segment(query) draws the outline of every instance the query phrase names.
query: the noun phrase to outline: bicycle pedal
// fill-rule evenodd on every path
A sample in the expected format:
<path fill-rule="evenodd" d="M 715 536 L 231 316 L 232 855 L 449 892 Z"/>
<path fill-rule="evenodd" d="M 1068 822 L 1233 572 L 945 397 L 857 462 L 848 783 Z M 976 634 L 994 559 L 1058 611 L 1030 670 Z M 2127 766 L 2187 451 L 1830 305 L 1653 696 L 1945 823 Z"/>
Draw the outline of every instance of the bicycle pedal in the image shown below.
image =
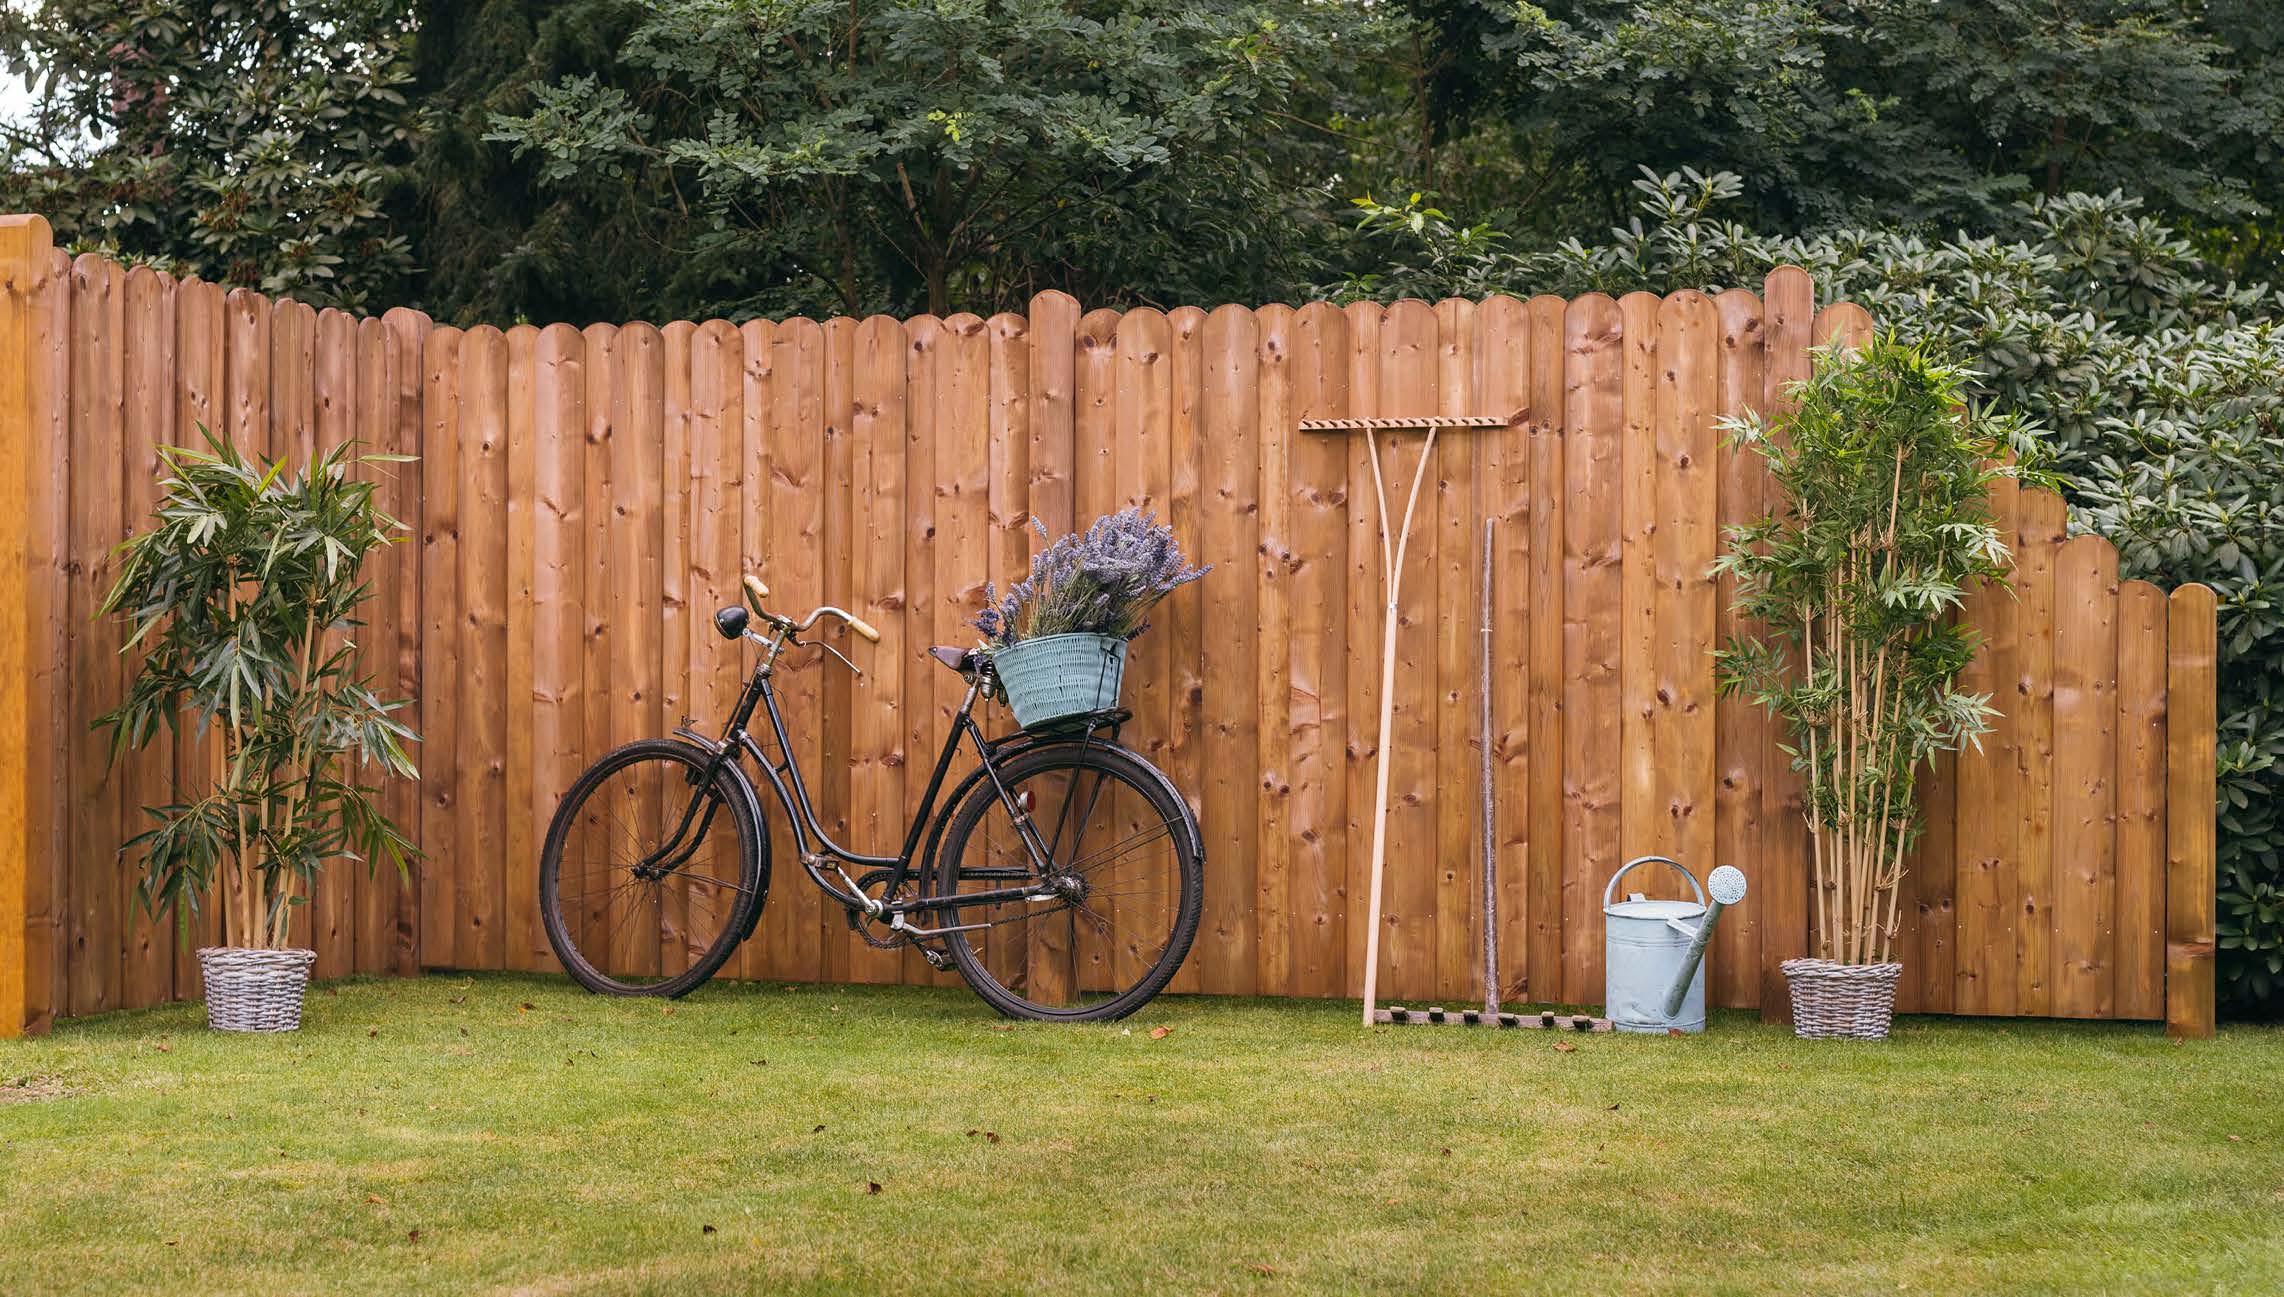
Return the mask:
<path fill-rule="evenodd" d="M 932 968 L 938 971 L 949 971 L 953 966 L 952 957 L 946 952 L 938 948 L 924 946 L 919 948 L 922 955 Z"/>

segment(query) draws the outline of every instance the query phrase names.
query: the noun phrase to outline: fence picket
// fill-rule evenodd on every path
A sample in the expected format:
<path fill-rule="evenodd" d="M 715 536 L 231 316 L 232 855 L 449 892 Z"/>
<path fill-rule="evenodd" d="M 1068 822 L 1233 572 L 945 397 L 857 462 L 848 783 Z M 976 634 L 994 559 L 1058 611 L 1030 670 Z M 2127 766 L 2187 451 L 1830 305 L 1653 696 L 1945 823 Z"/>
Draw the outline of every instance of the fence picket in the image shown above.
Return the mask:
<path fill-rule="evenodd" d="M 2114 1010 L 2117 906 L 2116 811 L 2118 619 L 2119 599 L 2116 550 L 2099 537 L 2079 536 L 2062 545 L 2054 561 L 2055 637 L 2053 799 L 2054 925 L 2052 951 L 2053 1013 L 2067 1017 L 2105 1017 Z"/>
<path fill-rule="evenodd" d="M 1619 867 L 1623 830 L 1620 748 L 1622 567 L 1624 548 L 1621 478 L 1626 436 L 1625 377 L 1629 322 L 1624 308 L 1607 296 L 1593 294 L 1572 301 L 1565 316 L 1563 577 L 1562 598 L 1564 688 L 1560 748 L 1565 777 L 1562 854 L 1548 862 L 1533 854 L 1531 973 L 1534 998 L 1544 1002 L 1584 1003 L 1600 996 L 1602 931 L 1598 910 L 1599 884 Z"/>

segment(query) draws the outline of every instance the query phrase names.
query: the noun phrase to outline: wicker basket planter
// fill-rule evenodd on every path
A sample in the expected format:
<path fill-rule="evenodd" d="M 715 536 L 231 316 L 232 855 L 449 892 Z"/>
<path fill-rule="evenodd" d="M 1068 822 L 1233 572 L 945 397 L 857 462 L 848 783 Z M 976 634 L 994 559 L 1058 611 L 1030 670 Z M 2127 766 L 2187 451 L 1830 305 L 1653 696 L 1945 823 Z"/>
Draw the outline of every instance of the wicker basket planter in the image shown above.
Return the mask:
<path fill-rule="evenodd" d="M 205 984 L 209 1027 L 216 1030 L 258 1032 L 290 1031 L 299 1029 L 303 1002 L 314 951 L 305 949 L 268 950 L 228 947 L 198 949 Z"/>
<path fill-rule="evenodd" d="M 993 664 L 1018 724 L 1027 729 L 1049 724 L 1065 717 L 1114 708 L 1118 705 L 1128 648 L 1127 640 L 1114 636 L 1071 632 L 1022 641 L 994 651 Z"/>
<path fill-rule="evenodd" d="M 1796 1035 L 1806 1038 L 1886 1039 L 1891 1028 L 1896 984 L 1903 968 L 1900 963 L 1853 965 L 1818 959 L 1791 959 L 1780 964 L 1789 986 Z"/>

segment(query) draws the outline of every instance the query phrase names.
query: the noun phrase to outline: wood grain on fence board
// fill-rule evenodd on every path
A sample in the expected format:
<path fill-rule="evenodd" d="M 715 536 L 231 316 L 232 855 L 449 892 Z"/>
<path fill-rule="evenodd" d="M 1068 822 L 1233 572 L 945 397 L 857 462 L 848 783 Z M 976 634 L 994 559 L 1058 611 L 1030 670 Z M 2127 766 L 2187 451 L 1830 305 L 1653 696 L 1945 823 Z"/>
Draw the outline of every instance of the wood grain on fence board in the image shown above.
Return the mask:
<path fill-rule="evenodd" d="M 1291 463 L 1298 438 L 1285 431 L 1296 426 L 1296 317 L 1291 308 L 1275 304 L 1252 312 L 1255 354 L 1242 362 L 1246 370 L 1258 370 L 1252 384 L 1253 408 L 1242 415 L 1250 431 L 1252 462 L 1243 466 L 1252 476 L 1231 499 L 1217 502 L 1224 509 L 1247 509 L 1255 501 L 1256 550 L 1246 558 L 1258 588 L 1253 659 L 1233 663 L 1233 670 L 1252 672 L 1255 763 L 1249 771 L 1258 803 L 1252 897 L 1244 922 L 1255 931 L 1253 985 L 1258 994 L 1300 995 L 1294 959 L 1296 867 L 1293 713 L 1302 705 L 1293 688 L 1293 605 L 1297 575 L 1294 544 L 1298 492 L 1308 488 L 1295 479 Z M 1220 604 L 1199 591 L 1194 595 L 1216 610 Z"/>
<path fill-rule="evenodd" d="M 2141 1019 L 2163 1017 L 2164 1007 L 2167 822 L 2167 599 L 2160 589 L 2144 581 L 2123 581 L 2119 585 L 2116 811 L 2117 914 L 2114 991 L 2115 1011 L 2118 1017 Z"/>
<path fill-rule="evenodd" d="M 538 379 L 538 329 L 520 324 L 505 333 L 508 405 L 503 444 L 505 618 L 502 632 L 506 767 L 503 783 L 504 855 L 501 871 L 503 965 L 515 969 L 535 969 L 545 940 L 538 912 L 537 870 L 526 863 L 538 860 L 540 842 L 534 829 L 536 693 L 534 569 L 537 563 L 536 510 L 539 506 L 537 420 L 543 398 Z"/>
<path fill-rule="evenodd" d="M 1626 423 L 1627 312 L 1607 295 L 1591 294 L 1573 301 L 1566 310 L 1562 421 L 1563 477 L 1561 622 L 1564 628 L 1560 746 L 1564 796 L 1561 854 L 1532 853 L 1530 973 L 1534 1000 L 1582 1004 L 1600 995 L 1598 878 L 1607 878 L 1619 865 L 1624 830 L 1621 743 L 1622 620 L 1625 529 L 1622 488 Z M 1542 619 L 1556 614 L 1534 598 L 1533 617 Z M 1539 744 L 1554 748 L 1557 739 L 1534 727 Z"/>
<path fill-rule="evenodd" d="M 2114 1011 L 2116 910 L 2115 795 L 2118 641 L 2117 553 L 2106 540 L 2082 535 L 2060 546 L 2054 561 L 2055 662 L 2053 724 L 2056 741 L 2053 760 L 2053 939 L 2051 947 L 2052 1012 L 2063 1017 L 2104 1017 Z"/>
<path fill-rule="evenodd" d="M 921 647 L 912 640 L 906 618 L 905 535 L 906 340 L 902 326 L 890 317 L 875 316 L 861 322 L 856 336 L 851 505 L 863 526 L 853 557 L 852 579 L 858 598 L 852 609 L 878 629 L 883 639 L 867 653 L 866 675 L 853 694 L 851 790 L 851 846 L 862 852 L 882 855 L 901 843 L 912 759 L 906 745 L 902 711 L 906 670 L 916 668 Z M 902 974 L 902 957 L 895 951 L 875 949 L 853 931 L 843 938 L 849 943 L 851 977 L 865 982 L 895 982 Z M 772 888 L 808 885 L 789 861 Z"/>
<path fill-rule="evenodd" d="M 1248 824 L 1240 846 L 1237 824 L 1219 825 L 1214 803 L 1229 803 L 1228 772 L 1209 769 L 1204 759 L 1209 740 L 1201 710 L 1206 650 L 1200 590 L 1193 586 L 1160 604 L 1151 638 L 1164 648 L 1168 739 L 1163 766 L 1199 818 L 1208 856 L 1240 861 L 1238 867 L 1205 873 L 1196 957 L 1185 959 L 1167 986 L 1174 993 L 1194 993 L 1209 976 L 1217 982 L 1235 982 L 1241 965 L 1250 979 L 1253 951 L 1249 923 L 1228 924 L 1226 914 L 1251 910 L 1252 832 Z M 1179 307 L 1166 314 L 1169 347 L 1164 362 L 1170 389 L 1168 431 L 1168 496 L 1158 520 L 1190 540 L 1188 552 L 1194 556 L 1206 533 L 1205 519 L 1211 512 L 1203 500 L 1207 446 L 1220 430 L 1207 427 L 1205 313 L 1196 307 Z M 1175 900 L 1170 887 L 1160 894 L 1168 906 Z"/>
<path fill-rule="evenodd" d="M 1529 954 L 1533 776 L 1545 763 L 1532 760 L 1533 682 L 1560 681 L 1560 665 L 1534 652 L 1534 639 L 1560 645 L 1558 617 L 1551 635 L 1538 634 L 1529 603 L 1538 572 L 1534 569 L 1536 516 L 1531 501 L 1533 461 L 1542 440 L 1556 435 L 1541 424 L 1547 412 L 1533 402 L 1533 385 L 1541 376 L 1533 358 L 1534 322 L 1528 303 L 1497 296 L 1484 301 L 1473 317 L 1474 413 L 1498 414 L 1510 422 L 1501 429 L 1463 435 L 1481 440 L 1478 464 L 1484 515 L 1491 523 L 1492 606 L 1474 609 L 1468 625 L 1476 633 L 1471 651 L 1483 652 L 1479 627 L 1490 624 L 1490 751 L 1493 800 L 1488 848 L 1495 875 L 1501 999 L 1516 1000 L 1529 995 Z M 1485 845 L 1471 840 L 1466 869 L 1471 884 Z M 1470 603 L 1479 601 L 1480 591 L 1470 590 Z"/>
<path fill-rule="evenodd" d="M 585 766 L 602 755 L 588 750 L 585 720 L 587 691 L 596 685 L 588 679 L 582 649 L 585 637 L 581 606 L 585 568 L 602 558 L 587 551 L 586 485 L 589 387 L 585 336 L 567 324 L 552 324 L 539 331 L 534 358 L 535 408 L 533 435 L 529 648 L 530 674 L 533 769 L 524 785 L 530 800 L 517 809 L 529 823 L 532 840 L 542 848 L 555 811 Z M 556 965 L 539 924 L 534 894 L 526 932 L 532 966 L 548 970 Z M 537 848 L 511 861 L 508 868 L 537 881 Z"/>
<path fill-rule="evenodd" d="M 70 466 L 72 454 L 68 412 L 71 292 L 69 258 L 53 244 L 45 221 L 33 216 L 17 227 L 24 242 L 7 277 L 8 309 L 23 311 L 23 366 L 16 416 L 23 422 L 27 569 L 23 614 L 26 626 L 26 825 L 24 863 L 21 1017 L 0 1018 L 0 1029 L 42 1036 L 68 1008 L 70 944 L 66 939 L 71 900 L 72 764 L 68 737 L 80 724 L 72 675 Z"/>
<path fill-rule="evenodd" d="M 1765 1021 L 1790 1022 L 1790 1000 L 1780 963 L 1810 953 L 1809 917 L 1813 906 L 1808 843 L 1802 812 L 1802 781 L 1783 748 L 1791 741 L 1785 727 L 1772 721 L 1767 727 L 1762 757 L 1764 866 L 1761 877 L 1753 880 L 1753 904 L 1761 922 L 1760 982 L 1757 999 Z M 1808 274 L 1797 266 L 1779 266 L 1766 275 L 1763 288 L 1763 329 L 1766 351 L 1762 409 L 1770 418 L 1772 437 L 1784 438 L 1782 415 L 1795 404 L 1795 387 L 1810 375 L 1816 297 Z"/>
<path fill-rule="evenodd" d="M 159 448 L 175 441 L 173 320 L 176 285 L 173 277 L 139 266 L 125 274 L 122 327 L 123 417 L 122 512 L 116 544 L 145 529 L 157 506 L 163 475 Z M 141 852 L 129 849 L 116 861 L 127 901 L 122 1006 L 142 1006 L 167 1002 L 175 997 L 171 931 L 166 913 L 154 915 L 140 896 Z M 175 775 L 172 737 L 161 727 L 138 752 L 120 754 L 124 820 L 120 824 L 122 839 L 138 834 L 151 822 L 143 809 L 171 802 Z M 307 930 L 325 976 L 337 976 L 349 970 L 338 888 L 319 888 Z M 123 683 L 140 673 L 149 651 L 140 647 L 119 662 Z"/>
<path fill-rule="evenodd" d="M 1264 686 L 1282 683 L 1282 667 L 1266 681 L 1259 665 L 1270 656 L 1283 663 L 1282 639 L 1271 639 L 1265 616 L 1272 604 L 1282 607 L 1283 581 L 1266 571 L 1261 478 L 1261 329 L 1253 311 L 1225 306 L 1200 321 L 1201 400 L 1196 417 L 1196 529 L 1181 535 L 1193 560 L 1232 576 L 1226 599 L 1207 592 L 1203 581 L 1177 592 L 1184 624 L 1198 638 L 1194 677 L 1180 681 L 1179 696 L 1187 724 L 1196 726 L 1194 768 L 1203 775 L 1195 788 L 1205 796 L 1207 858 L 1219 866 L 1210 871 L 1199 940 L 1217 946 L 1213 958 L 1196 962 L 1201 982 L 1227 994 L 1286 993 L 1284 968 L 1265 986 L 1259 961 L 1264 946 L 1283 946 L 1290 916 L 1281 890 L 1271 906 L 1260 905 L 1259 880 L 1270 872 L 1290 884 L 1288 840 L 1283 825 L 1286 798 L 1263 782 L 1278 781 L 1275 765 L 1263 759 Z"/>
<path fill-rule="evenodd" d="M 0 373 L 0 491 L 23 503 L 0 524 L 0 766 L 11 772 L 0 792 L 0 1039 L 45 1032 L 51 1010 L 47 953 L 42 947 L 54 888 L 42 819 L 51 759 L 36 755 L 53 719 L 35 683 L 45 633 L 32 614 L 52 597 L 39 589 L 51 578 L 41 527 L 40 497 L 48 488 L 38 444 L 45 436 L 50 352 L 43 330 L 51 315 L 52 230 L 37 216 L 0 217 L 0 354 L 16 362 Z"/>
<path fill-rule="evenodd" d="M 2168 783 L 2166 941 L 2166 1024 L 2171 1036 L 2209 1038 L 2215 1031 L 2216 853 L 2216 599 L 2210 587 L 2186 584 L 2170 594 L 2168 621 Z"/>
<path fill-rule="evenodd" d="M 1292 404 L 1284 423 L 1263 425 L 1264 440 L 1284 439 L 1289 483 L 1264 483 L 1264 491 L 1285 490 L 1291 495 L 1290 630 L 1284 649 L 1291 697 L 1281 718 L 1271 698 L 1265 724 L 1282 718 L 1289 736 L 1292 786 L 1291 919 L 1287 929 L 1296 995 L 1337 996 L 1346 992 L 1350 840 L 1348 825 L 1350 692 L 1345 637 L 1349 605 L 1348 510 L 1356 507 L 1348 476 L 1350 438 L 1288 434 L 1300 419 L 1334 417 L 1347 406 L 1346 317 L 1327 303 L 1313 303 L 1296 312 L 1292 325 Z"/>
<path fill-rule="evenodd" d="M 1768 713 L 1750 698 L 1723 694 L 1714 703 L 1716 770 L 1713 794 L 1714 856 L 1705 865 L 1727 864 L 1765 871 L 1762 767 L 1768 740 Z M 1736 419 L 1760 407 L 1766 384 L 1766 344 L 1763 304 L 1758 294 L 1735 288 L 1714 299 L 1719 325 L 1718 415 Z M 1764 459 L 1747 447 L 1726 445 L 1728 434 L 1714 428 L 1707 463 L 1716 473 L 1718 524 L 1715 553 L 1728 549 L 1727 529 L 1752 522 L 1770 509 L 1772 489 Z M 1725 914 L 1717 930 L 1706 983 L 1709 1003 L 1748 1004 L 1757 1002 L 1761 951 L 1760 906 L 1748 902 Z M 1732 611 L 1735 580 L 1725 576 L 1716 583 L 1714 646 L 1724 646 L 1747 624 Z"/>
<path fill-rule="evenodd" d="M 124 798 L 125 771 L 110 764 L 106 739 L 87 730 L 88 721 L 116 705 L 126 679 L 116 650 L 121 640 L 116 623 L 97 614 L 116 572 L 110 556 L 124 526 L 120 479 L 122 471 L 122 270 L 91 252 L 75 258 L 71 268 L 72 313 L 68 403 L 73 465 L 69 532 L 72 556 L 71 624 L 79 630 L 73 640 L 74 732 L 66 736 L 72 753 L 71 906 L 66 936 L 74 952 L 70 965 L 69 1010 L 77 1015 L 122 1006 L 124 920 L 130 900 L 117 850 L 125 817 L 136 810 Z"/>

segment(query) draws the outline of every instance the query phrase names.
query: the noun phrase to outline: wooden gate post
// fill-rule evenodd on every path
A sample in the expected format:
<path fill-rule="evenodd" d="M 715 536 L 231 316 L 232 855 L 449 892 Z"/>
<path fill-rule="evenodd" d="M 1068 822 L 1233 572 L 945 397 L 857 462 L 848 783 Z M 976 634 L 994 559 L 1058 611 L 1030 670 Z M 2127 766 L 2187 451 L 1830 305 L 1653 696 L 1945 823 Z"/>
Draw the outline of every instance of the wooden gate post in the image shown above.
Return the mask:
<path fill-rule="evenodd" d="M 34 311 L 44 308 L 45 290 L 53 262 L 52 234 L 46 220 L 37 216 L 0 216 L 0 501 L 9 502 L 0 509 L 0 1039 L 24 1034 L 32 1005 L 49 1003 L 45 992 L 34 992 L 33 979 L 48 976 L 47 959 L 30 960 L 32 874 L 29 794 L 30 744 L 28 681 L 31 666 L 30 587 L 29 459 L 44 384 L 34 381 Z"/>

